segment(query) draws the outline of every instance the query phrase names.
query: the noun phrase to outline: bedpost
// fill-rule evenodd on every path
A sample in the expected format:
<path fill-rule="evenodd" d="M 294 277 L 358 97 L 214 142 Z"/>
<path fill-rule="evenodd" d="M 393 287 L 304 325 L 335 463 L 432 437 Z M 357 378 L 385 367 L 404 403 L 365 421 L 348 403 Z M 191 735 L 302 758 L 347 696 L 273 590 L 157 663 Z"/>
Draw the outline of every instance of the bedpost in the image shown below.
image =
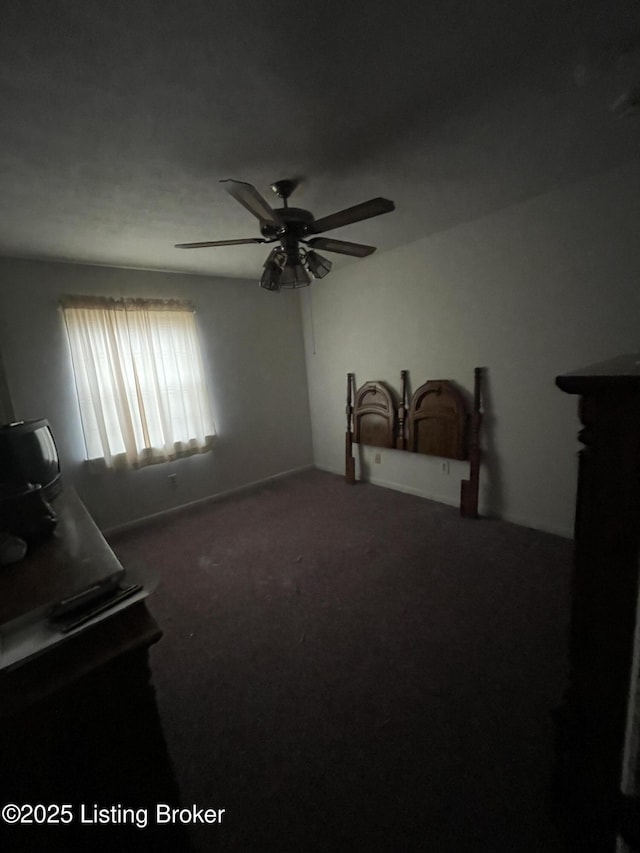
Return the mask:
<path fill-rule="evenodd" d="M 355 378 L 353 373 L 347 373 L 347 398 L 346 413 L 347 425 L 345 437 L 345 481 L 349 484 L 355 484 L 355 460 L 353 456 L 353 402 L 354 380 Z"/>
<path fill-rule="evenodd" d="M 462 516 L 468 518 L 478 518 L 479 469 L 480 465 L 480 430 L 482 417 L 481 410 L 481 380 L 482 368 L 476 367 L 474 371 L 474 394 L 473 409 L 471 417 L 471 430 L 469 450 L 470 474 L 468 480 L 461 481 L 461 490 L 460 511 Z"/>
<path fill-rule="evenodd" d="M 407 386 L 408 370 L 402 370 L 401 373 L 402 388 L 400 405 L 398 409 L 398 433 L 396 439 L 396 448 L 402 450 L 407 450 L 406 431 L 405 427 L 408 408 L 408 397 Z"/>

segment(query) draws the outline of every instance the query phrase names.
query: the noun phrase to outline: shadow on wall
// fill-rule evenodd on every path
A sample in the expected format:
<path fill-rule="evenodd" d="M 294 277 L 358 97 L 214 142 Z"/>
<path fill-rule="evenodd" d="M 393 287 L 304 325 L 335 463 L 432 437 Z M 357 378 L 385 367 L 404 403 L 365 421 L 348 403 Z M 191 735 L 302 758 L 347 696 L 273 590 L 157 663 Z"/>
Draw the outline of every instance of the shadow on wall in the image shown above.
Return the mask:
<path fill-rule="evenodd" d="M 371 478 L 371 464 L 365 459 L 365 455 L 363 449 L 363 445 L 357 444 L 357 450 L 360 476 L 360 480 L 367 482 L 369 482 Z"/>
<path fill-rule="evenodd" d="M 0 424 L 12 423 L 15 419 L 15 414 L 11 397 L 4 369 L 4 365 L 1 351 L 0 354 Z"/>
<path fill-rule="evenodd" d="M 502 517 L 504 499 L 499 457 L 495 447 L 494 434 L 495 417 L 492 403 L 490 370 L 485 367 L 482 374 L 482 421 L 480 437 L 481 455 L 481 465 L 480 482 L 482 490 L 484 510 L 483 514 L 490 517 Z"/>

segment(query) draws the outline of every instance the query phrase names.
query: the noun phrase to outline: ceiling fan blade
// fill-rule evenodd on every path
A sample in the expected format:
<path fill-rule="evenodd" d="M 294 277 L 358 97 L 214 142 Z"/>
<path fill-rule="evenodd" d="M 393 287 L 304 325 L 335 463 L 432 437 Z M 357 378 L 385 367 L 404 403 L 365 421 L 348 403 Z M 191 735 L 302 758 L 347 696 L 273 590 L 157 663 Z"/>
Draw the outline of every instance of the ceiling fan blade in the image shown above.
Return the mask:
<path fill-rule="evenodd" d="M 328 238 L 318 237 L 307 241 L 309 245 L 315 248 L 337 253 L 349 255 L 357 257 L 365 257 L 376 251 L 376 247 Z"/>
<path fill-rule="evenodd" d="M 224 179 L 221 182 L 226 184 L 225 189 L 231 196 L 262 222 L 272 223 L 276 225 L 282 224 L 278 215 L 270 206 L 252 184 L 231 179 Z"/>
<path fill-rule="evenodd" d="M 248 238 L 244 239 L 237 239 L 217 241 L 211 241 L 187 243 L 175 244 L 174 248 L 179 248 L 183 249 L 224 246 L 258 243 L 267 243 L 273 241 L 263 238 Z"/>
<path fill-rule="evenodd" d="M 309 229 L 309 233 L 321 233 L 359 221 L 393 211 L 396 208 L 394 202 L 384 198 L 378 197 L 335 213 L 323 218 L 316 220 Z"/>

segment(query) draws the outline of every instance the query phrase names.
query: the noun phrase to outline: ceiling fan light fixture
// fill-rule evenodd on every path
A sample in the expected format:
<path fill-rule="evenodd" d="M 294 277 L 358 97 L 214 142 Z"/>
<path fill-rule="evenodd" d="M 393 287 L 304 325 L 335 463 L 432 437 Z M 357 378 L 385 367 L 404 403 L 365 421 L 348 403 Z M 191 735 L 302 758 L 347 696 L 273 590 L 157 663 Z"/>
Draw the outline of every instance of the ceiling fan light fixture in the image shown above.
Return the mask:
<path fill-rule="evenodd" d="M 288 263 L 283 267 L 279 283 L 281 288 L 286 289 L 294 289 L 308 286 L 311 282 L 310 276 L 300 260 L 294 263 Z"/>
<path fill-rule="evenodd" d="M 320 279 L 326 276 L 330 271 L 332 267 L 332 262 L 323 256 L 312 250 L 306 253 L 306 266 L 315 279 Z"/>
<path fill-rule="evenodd" d="M 272 291 L 280 291 L 281 285 L 282 267 L 278 264 L 276 260 L 270 258 L 265 262 L 263 272 L 259 284 L 261 288 Z"/>

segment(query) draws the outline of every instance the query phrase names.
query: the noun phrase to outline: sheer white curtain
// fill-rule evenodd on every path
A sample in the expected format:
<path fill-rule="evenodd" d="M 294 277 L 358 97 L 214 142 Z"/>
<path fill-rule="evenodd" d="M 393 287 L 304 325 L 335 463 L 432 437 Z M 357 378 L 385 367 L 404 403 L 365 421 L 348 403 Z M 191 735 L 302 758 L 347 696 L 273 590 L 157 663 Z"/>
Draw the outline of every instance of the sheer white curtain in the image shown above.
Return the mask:
<path fill-rule="evenodd" d="M 175 300 L 113 299 L 94 297 L 67 296 L 61 300 L 68 333 L 88 460 L 98 460 L 109 468 L 136 467 L 205 451 L 211 447 L 215 433 L 192 306 Z"/>

